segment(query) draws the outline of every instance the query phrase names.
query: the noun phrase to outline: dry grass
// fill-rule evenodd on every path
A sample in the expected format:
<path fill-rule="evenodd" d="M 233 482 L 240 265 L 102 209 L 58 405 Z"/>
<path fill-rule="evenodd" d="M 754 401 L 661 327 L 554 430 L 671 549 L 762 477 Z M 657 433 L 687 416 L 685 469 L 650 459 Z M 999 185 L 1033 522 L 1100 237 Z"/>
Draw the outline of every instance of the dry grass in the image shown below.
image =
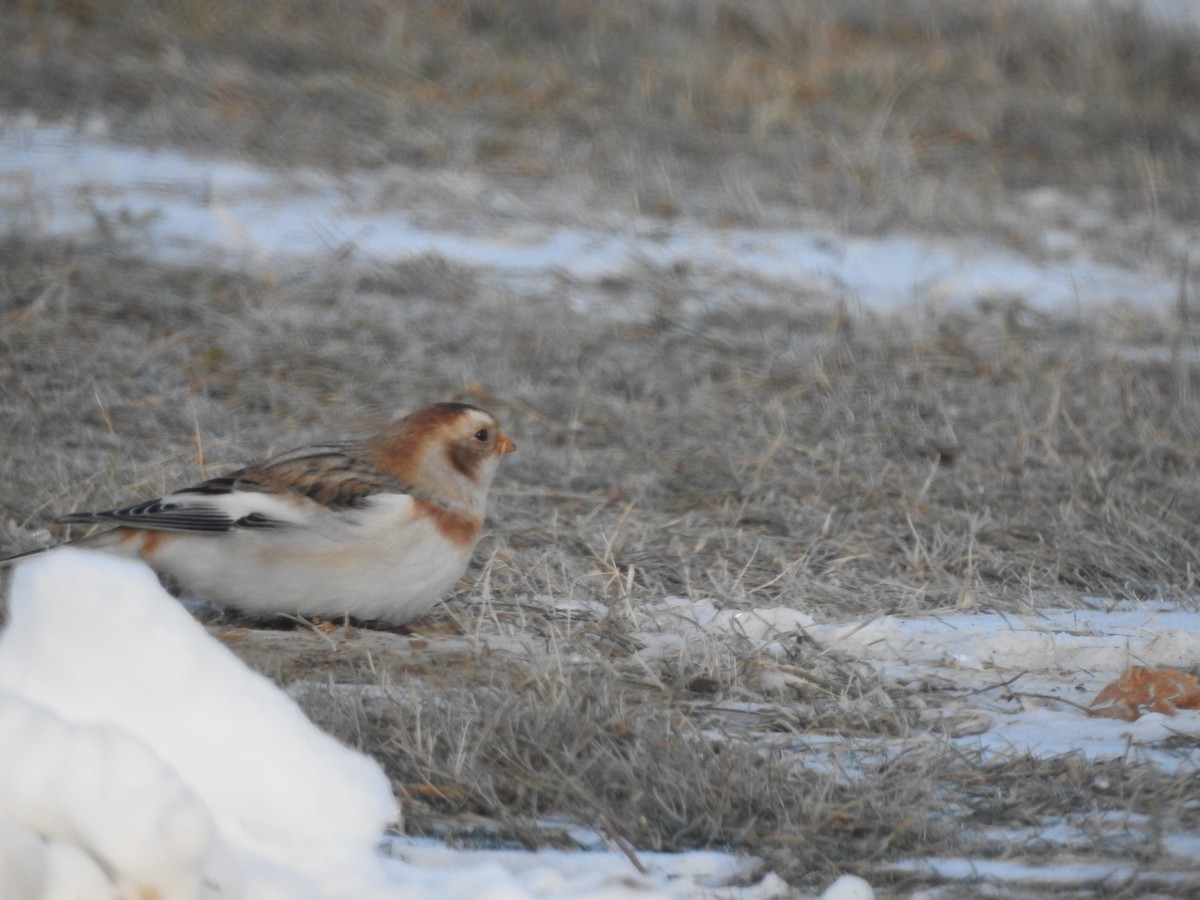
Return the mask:
<path fill-rule="evenodd" d="M 367 430 L 378 418 L 438 397 L 467 397 L 496 410 L 521 447 L 498 480 L 488 534 L 464 589 L 418 636 L 221 631 L 236 651 L 283 682 L 308 685 L 300 694 L 314 718 L 383 761 L 405 801 L 408 829 L 468 841 L 566 842 L 580 823 L 627 850 L 717 845 L 752 852 L 797 884 L 820 885 L 833 871 L 856 870 L 898 891 L 930 879 L 887 867 L 913 855 L 995 854 L 975 826 L 1016 827 L 1091 803 L 1144 817 L 1120 855 L 1146 870 L 1163 852 L 1156 833 L 1192 822 L 1189 801 L 1153 772 L 1091 763 L 1016 761 L 1037 776 L 1010 779 L 1011 768 L 960 757 L 946 741 L 962 698 L 915 694 L 801 640 L 779 660 L 730 640 L 701 640 L 646 656 L 647 606 L 670 593 L 732 609 L 794 605 L 825 619 L 970 606 L 1011 611 L 1075 603 L 1082 594 L 1191 601 L 1200 543 L 1194 333 L 1148 314 L 1113 308 L 1081 319 L 1035 321 L 1016 310 L 847 318 L 835 303 L 813 295 L 766 313 L 718 310 L 684 319 L 660 312 L 604 324 L 572 311 L 557 290 L 516 298 L 483 277 L 431 260 L 365 272 L 340 265 L 268 279 L 148 265 L 107 248 L 10 241 L 1 247 L 0 338 L 8 368 L 0 403 L 10 440 L 0 473 L 0 504 L 9 518 L 10 550 L 36 542 L 32 529 L 65 510 L 152 495 L 217 468 L 320 435 Z M 817 735 L 875 737 L 887 752 L 823 769 L 803 747 Z M 553 607 L 566 599 L 595 605 L 571 617 Z M 688 293 L 687 273 L 674 273 L 676 293 Z M 1100 839 L 1077 850 L 1105 858 Z"/>
<path fill-rule="evenodd" d="M 849 315 L 836 298 L 647 267 L 600 287 L 563 281 L 517 296 L 489 276 L 430 259 L 365 269 L 332 259 L 323 269 L 261 275 L 149 264 L 126 244 L 38 241 L 6 229 L 0 244 L 0 408 L 7 440 L 0 461 L 0 553 L 35 545 L 57 513 L 154 495 L 211 471 L 321 436 L 357 432 L 432 399 L 466 398 L 496 411 L 520 446 L 497 479 L 488 534 L 463 589 L 413 637 L 342 629 L 334 633 L 217 630 L 241 655 L 295 690 L 314 719 L 382 760 L 404 800 L 408 828 L 464 841 L 570 842 L 581 824 L 627 851 L 714 845 L 754 853 L 796 885 L 820 886 L 833 871 L 860 871 L 889 894 L 933 886 L 940 898 L 987 894 L 891 866 L 919 855 L 1044 858 L 1062 847 L 1012 834 L 1062 819 L 1080 828 L 1075 857 L 1126 862 L 1143 877 L 1074 895 L 1137 896 L 1166 855 L 1162 833 L 1197 827 L 1186 784 L 1145 767 L 1074 760 L 985 762 L 952 752 L 955 697 L 914 693 L 800 639 L 774 657 L 732 640 L 694 640 L 668 654 L 647 652 L 647 606 L 671 594 L 728 608 L 799 607 L 824 620 L 969 607 L 1015 612 L 1097 596 L 1193 602 L 1200 559 L 1200 426 L 1195 321 L 1112 307 L 1074 316 L 1042 317 L 1014 302 L 968 311 Z M 123 139 L 184 144 L 288 163 L 467 167 L 546 202 L 777 223 L 811 207 L 835 212 L 853 227 L 1009 228 L 1012 192 L 1045 183 L 1106 197 L 1140 231 L 1124 233 L 1122 253 L 1152 249 L 1160 220 L 1197 216 L 1197 66 L 1192 35 L 1161 32 L 1109 8 L 1084 27 L 1058 4 L 674 2 L 361 2 L 342 4 L 156 2 L 9 2 L 0 36 L 0 106 L 68 117 L 103 111 Z M 804 750 L 814 738 L 875 738 L 886 752 L 847 760 Z M 1165 897 L 1195 892 L 1196 872 L 1150 885 Z M 1115 843 L 1107 825 L 1118 812 L 1131 822 Z M 738 301 L 767 292 L 769 312 Z"/>
<path fill-rule="evenodd" d="M 197 454 L 214 467 L 340 430 L 359 430 L 434 397 L 467 397 L 495 409 L 522 444 L 496 491 L 496 539 L 484 543 L 490 589 L 497 597 L 679 593 L 763 606 L 794 600 L 839 614 L 941 608 L 969 603 L 1010 610 L 1060 593 L 1184 597 L 1195 591 L 1198 508 L 1195 365 L 1171 362 L 1172 325 L 1132 311 L 1097 313 L 1082 321 L 1021 323 L 999 314 L 946 314 L 931 322 L 868 316 L 851 321 L 816 300 L 769 312 L 719 310 L 697 317 L 600 324 L 570 310 L 556 294 L 516 298 L 441 263 L 421 261 L 362 276 L 348 269 L 263 283 L 228 273 L 162 270 L 78 248 L 33 246 L 5 244 L 4 350 L 11 374 L 5 405 L 12 450 L 4 461 L 3 505 L 34 524 L 70 507 L 116 502 L 153 469 L 146 493 L 197 476 Z"/>
<path fill-rule="evenodd" d="M 518 841 L 531 846 L 572 842 L 569 824 L 593 830 L 628 850 L 680 850 L 699 846 L 731 848 L 763 854 L 771 868 L 798 882 L 846 869 L 866 870 L 889 853 L 926 849 L 949 833 L 926 824 L 937 801 L 923 794 L 926 780 L 900 774 L 914 762 L 908 759 L 853 783 L 832 772 L 806 771 L 789 753 L 728 728 L 716 738 L 717 716 L 705 727 L 705 712 L 718 704 L 697 694 L 634 685 L 612 673 L 570 671 L 564 676 L 549 673 L 452 692 L 407 682 L 384 707 L 356 713 L 368 748 L 384 762 L 406 802 L 407 827 L 457 840 Z M 327 703 L 316 703 L 313 711 L 341 733 Z"/>

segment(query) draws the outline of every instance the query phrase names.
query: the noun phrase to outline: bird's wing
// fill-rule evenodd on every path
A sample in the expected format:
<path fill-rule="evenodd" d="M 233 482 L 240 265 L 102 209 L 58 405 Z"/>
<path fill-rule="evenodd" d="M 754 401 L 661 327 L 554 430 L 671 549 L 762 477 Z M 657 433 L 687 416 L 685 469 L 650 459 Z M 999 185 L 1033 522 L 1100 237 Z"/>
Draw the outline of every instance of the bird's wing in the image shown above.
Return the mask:
<path fill-rule="evenodd" d="M 174 495 L 119 509 L 91 512 L 75 512 L 56 519 L 57 524 L 105 524 L 177 532 L 227 532 L 233 530 L 239 522 L 227 511 L 215 504 L 179 502 Z"/>
<path fill-rule="evenodd" d="M 360 442 L 345 442 L 318 445 L 291 451 L 223 476 L 214 478 L 178 493 L 182 495 L 217 496 L 237 492 L 274 494 L 293 498 L 302 497 L 331 510 L 338 511 L 365 506 L 373 494 L 411 494 L 411 488 L 383 470 L 369 458 Z"/>
<path fill-rule="evenodd" d="M 245 528 L 274 528 L 304 524 L 322 508 L 335 513 L 366 506 L 374 494 L 409 494 L 406 486 L 370 462 L 358 443 L 340 443 L 309 447 L 285 453 L 263 462 L 211 479 L 156 500 L 114 510 L 73 513 L 59 518 L 58 523 L 103 523 L 165 531 L 219 533 Z"/>

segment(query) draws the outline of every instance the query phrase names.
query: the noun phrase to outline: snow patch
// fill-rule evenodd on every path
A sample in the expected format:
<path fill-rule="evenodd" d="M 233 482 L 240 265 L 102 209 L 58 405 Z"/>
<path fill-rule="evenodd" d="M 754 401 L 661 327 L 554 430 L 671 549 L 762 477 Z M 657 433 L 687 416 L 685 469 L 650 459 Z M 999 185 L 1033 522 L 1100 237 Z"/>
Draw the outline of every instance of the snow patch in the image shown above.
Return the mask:
<path fill-rule="evenodd" d="M 1054 258 L 1039 260 L 978 239 L 897 234 L 880 237 L 846 237 L 832 224 L 815 227 L 714 227 L 690 219 L 668 224 L 647 217 L 629 216 L 610 222 L 567 224 L 515 215 L 478 197 L 462 199 L 471 221 L 429 228 L 396 207 L 395 196 L 411 196 L 415 185 L 428 185 L 431 173 L 397 167 L 338 175 L 300 168 L 281 170 L 159 149 L 128 147 L 110 142 L 103 124 L 78 130 L 28 116 L 0 118 L 0 203 L 11 211 L 12 227 L 47 236 L 114 235 L 165 261 L 191 263 L 202 258 L 251 269 L 326 260 L 335 254 L 385 264 L 431 255 L 490 272 L 524 290 L 565 277 L 590 286 L 649 267 L 664 271 L 681 265 L 727 285 L 704 303 L 731 302 L 727 281 L 778 283 L 797 290 L 826 292 L 851 305 L 874 311 L 998 302 L 1047 311 L 1075 311 L 1085 305 L 1124 302 L 1165 309 L 1177 297 L 1177 277 L 1111 265 L 1088 256 L 1076 230 L 1047 226 Z M 615 313 L 611 297 L 598 304 L 573 290 L 570 297 L 594 315 Z M 1030 198 L 1034 211 L 1058 208 L 1058 194 L 1042 192 Z M 450 196 L 464 193 L 450 176 L 437 176 Z M 619 313 L 641 315 L 654 310 L 633 308 Z M 755 303 L 751 290 L 735 302 Z"/>

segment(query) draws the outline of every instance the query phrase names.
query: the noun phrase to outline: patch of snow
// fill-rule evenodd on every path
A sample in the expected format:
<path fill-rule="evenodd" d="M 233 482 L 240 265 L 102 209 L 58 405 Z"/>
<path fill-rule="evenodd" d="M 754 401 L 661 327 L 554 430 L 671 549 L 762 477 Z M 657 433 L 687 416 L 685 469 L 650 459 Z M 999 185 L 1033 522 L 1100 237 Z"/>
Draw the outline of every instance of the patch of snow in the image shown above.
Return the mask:
<path fill-rule="evenodd" d="M 71 236 L 101 232 L 136 242 L 141 251 L 169 261 L 186 262 L 209 259 L 250 269 L 319 261 L 347 252 L 359 259 L 388 264 L 429 254 L 487 271 L 527 287 L 557 276 L 592 285 L 648 267 L 666 271 L 681 265 L 727 283 L 713 298 L 729 297 L 729 278 L 830 292 L 851 305 L 870 310 L 1014 301 L 1037 310 L 1073 310 L 1095 303 L 1127 302 L 1160 309 L 1175 301 L 1176 278 L 1114 266 L 1089 258 L 1072 234 L 1055 225 L 1048 239 L 1054 258 L 1040 261 L 985 241 L 900 234 L 881 237 L 846 237 L 833 228 L 716 228 L 688 219 L 668 224 L 636 215 L 608 223 L 572 225 L 478 209 L 467 227 L 424 227 L 394 202 L 431 175 L 401 168 L 334 175 L 307 169 L 274 170 L 247 163 L 201 157 L 172 150 L 126 147 L 108 141 L 102 129 L 39 124 L 32 116 L 0 120 L 0 201 L 15 228 L 44 235 Z M 1057 209 L 1057 194 L 1031 198 L 1035 210 Z M 740 302 L 752 302 L 752 292 L 740 292 Z M 446 192 L 463 193 L 447 181 Z M 573 299 L 589 303 L 577 290 Z"/>
<path fill-rule="evenodd" d="M 821 896 L 821 900 L 874 900 L 874 892 L 868 882 L 858 876 L 850 875 L 843 875 L 827 888 Z"/>
<path fill-rule="evenodd" d="M 810 626 L 809 633 L 829 647 L 880 660 L 903 660 L 905 664 L 926 663 L 980 670 L 1037 672 L 1051 671 L 1119 672 L 1131 665 L 1187 667 L 1200 667 L 1200 612 L 1147 610 L 1105 612 L 1092 610 L 1047 612 L 1020 618 L 985 613 L 919 618 L 887 616 L 861 623 L 829 626 Z"/>
<path fill-rule="evenodd" d="M 1173 717 L 1150 713 L 1133 722 L 1087 715 L 1086 706 L 1101 688 L 1130 666 L 1163 666 L 1188 670 L 1200 669 L 1200 612 L 1151 604 L 1125 609 L 1050 610 L 1021 617 L 982 612 L 920 617 L 886 616 L 859 622 L 815 623 L 811 616 L 794 609 L 721 610 L 711 601 L 669 597 L 640 607 L 638 659 L 651 660 L 712 651 L 721 646 L 736 646 L 738 654 L 755 653 L 765 662 L 759 677 L 763 688 L 785 690 L 792 681 L 784 666 L 775 678 L 768 664 L 772 658 L 785 661 L 800 640 L 873 669 L 888 682 L 967 698 L 927 712 L 926 724 L 959 747 L 995 757 L 1030 754 L 1045 759 L 1076 753 L 1095 759 L 1130 759 L 1150 762 L 1172 773 L 1200 769 L 1200 750 L 1173 738 L 1200 736 L 1200 712 L 1184 711 Z M 805 768 L 853 777 L 861 765 L 875 765 L 912 744 L 804 733 L 786 736 L 791 745 L 783 751 Z M 751 711 L 742 704 L 725 701 L 721 707 L 728 716 Z"/>
<path fill-rule="evenodd" d="M 901 871 L 913 871 L 956 880 L 982 880 L 1008 882 L 1031 882 L 1049 887 L 1063 887 L 1127 879 L 1134 871 L 1127 865 L 1115 864 L 1066 862 L 1039 865 L 1013 860 L 994 860 L 956 857 L 944 858 L 930 857 L 894 867 Z"/>
<path fill-rule="evenodd" d="M 814 621 L 810 615 L 794 608 L 782 607 L 755 609 L 720 609 L 713 601 L 703 600 L 698 601 L 676 596 L 668 596 L 662 600 L 640 605 L 635 614 L 642 622 L 645 631 L 640 637 L 671 635 L 681 638 L 695 637 L 700 634 L 725 638 L 742 638 L 757 649 L 778 652 L 781 638 L 785 639 L 811 626 Z"/>
<path fill-rule="evenodd" d="M 724 887 L 744 871 L 744 861 L 728 853 L 697 851 L 682 853 L 638 852 L 637 857 L 647 874 L 637 873 L 622 852 L 599 850 L 582 852 L 545 849 L 534 852 L 511 850 L 470 850 L 471 861 L 482 869 L 505 873 L 538 898 L 635 898 L 648 896 L 682 898 L 688 897 L 735 898 L 739 900 L 768 900 L 789 894 L 787 886 L 778 876 L 769 875 L 751 887 Z M 465 853 L 429 839 L 394 839 L 390 850 L 416 871 L 442 872 L 461 866 Z"/>
<path fill-rule="evenodd" d="M 873 666 L 889 680 L 915 684 L 938 682 L 974 696 L 969 708 L 983 726 L 958 731 L 954 742 L 994 756 L 1030 754 L 1044 759 L 1077 753 L 1096 759 L 1142 759 L 1170 771 L 1189 771 L 1200 765 L 1200 751 L 1179 746 L 1159 747 L 1180 735 L 1200 735 L 1200 713 L 1186 711 L 1170 718 L 1151 713 L 1134 722 L 1088 717 L 1084 708 L 1102 687 L 1130 665 L 1200 668 L 1200 612 L 1151 606 L 1141 609 L 1051 611 L 1020 618 L 983 613 L 921 618 L 886 617 L 855 624 L 814 625 L 807 629 L 810 636 L 832 651 L 849 654 Z"/>

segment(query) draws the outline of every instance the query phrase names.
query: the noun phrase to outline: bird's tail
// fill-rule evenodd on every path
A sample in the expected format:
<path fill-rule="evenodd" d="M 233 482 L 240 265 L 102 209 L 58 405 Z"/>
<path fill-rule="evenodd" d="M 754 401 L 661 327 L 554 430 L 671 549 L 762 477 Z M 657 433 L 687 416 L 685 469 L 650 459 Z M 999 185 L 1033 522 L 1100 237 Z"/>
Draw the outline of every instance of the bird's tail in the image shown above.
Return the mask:
<path fill-rule="evenodd" d="M 62 544 L 45 547 L 37 548 L 4 557 L 0 557 L 0 567 L 7 567 L 28 557 L 36 556 Z"/>
<path fill-rule="evenodd" d="M 113 542 L 113 529 L 89 534 L 47 546 L 25 551 L 4 557 L 0 557 L 0 568 L 8 567 L 26 558 L 38 555 L 65 546 L 93 547 L 99 549 L 110 546 Z"/>

